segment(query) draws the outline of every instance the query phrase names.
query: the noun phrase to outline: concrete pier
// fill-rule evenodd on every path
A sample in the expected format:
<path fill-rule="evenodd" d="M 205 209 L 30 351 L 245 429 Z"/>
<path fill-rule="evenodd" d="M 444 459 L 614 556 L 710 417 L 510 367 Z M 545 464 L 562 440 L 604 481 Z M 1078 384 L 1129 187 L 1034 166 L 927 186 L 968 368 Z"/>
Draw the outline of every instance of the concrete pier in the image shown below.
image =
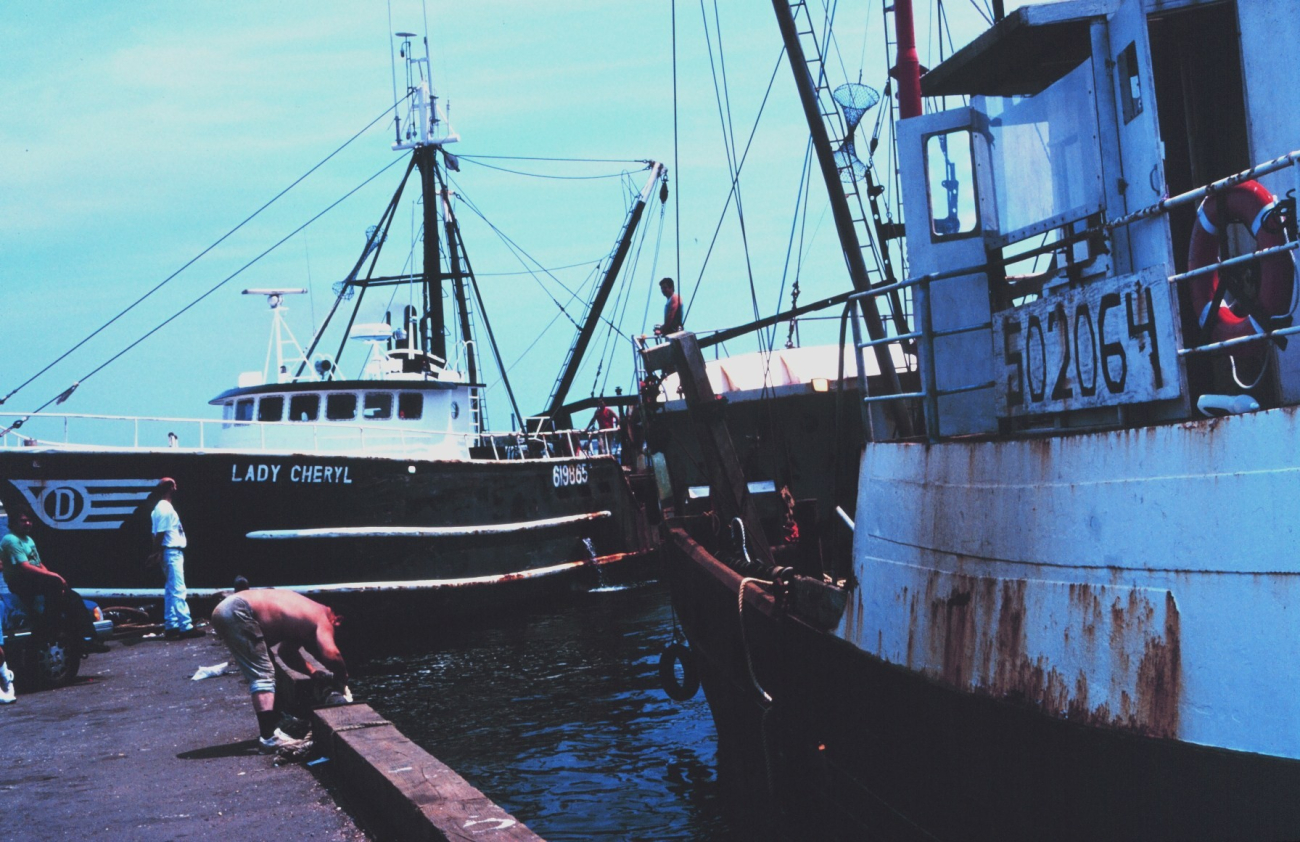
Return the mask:
<path fill-rule="evenodd" d="M 319 709 L 314 716 L 314 734 L 320 745 L 338 766 L 334 773 L 373 810 L 381 828 L 401 840 L 475 840 L 495 842 L 543 842 L 535 834 L 440 761 L 406 738 L 389 722 L 380 717 L 366 704 Z"/>
<path fill-rule="evenodd" d="M 243 680 L 235 674 L 191 682 L 196 668 L 231 660 L 226 649 L 211 631 L 206 639 L 168 642 L 156 638 L 110 644 L 111 652 L 85 659 L 78 682 L 64 688 L 20 693 L 15 704 L 0 707 L 0 799 L 4 804 L 0 839 L 114 839 L 165 840 L 186 838 L 363 840 L 369 838 L 310 770 L 298 765 L 275 766 L 275 758 L 259 753 L 256 723 Z"/>
<path fill-rule="evenodd" d="M 245 683 L 236 672 L 192 682 L 194 670 L 232 659 L 212 632 L 204 639 L 167 642 L 157 638 L 112 642 L 111 652 L 86 659 L 78 682 L 60 689 L 20 692 L 17 703 L 0 707 L 0 799 L 0 840 L 86 838 L 153 840 L 224 838 L 248 840 L 486 839 L 531 840 L 539 839 L 457 775 L 400 734 L 365 705 L 326 710 L 315 724 L 316 739 L 328 760 L 313 767 L 277 761 L 259 751 L 256 725 Z"/>

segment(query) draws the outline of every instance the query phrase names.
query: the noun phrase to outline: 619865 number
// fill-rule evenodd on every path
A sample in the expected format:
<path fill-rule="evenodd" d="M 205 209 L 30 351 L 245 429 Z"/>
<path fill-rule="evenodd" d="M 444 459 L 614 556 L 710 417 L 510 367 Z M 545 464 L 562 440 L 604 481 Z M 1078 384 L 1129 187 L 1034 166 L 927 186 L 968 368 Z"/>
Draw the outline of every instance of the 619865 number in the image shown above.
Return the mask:
<path fill-rule="evenodd" d="M 553 467 L 553 485 L 557 488 L 585 484 L 588 480 L 588 466 L 584 464 L 561 464 Z"/>

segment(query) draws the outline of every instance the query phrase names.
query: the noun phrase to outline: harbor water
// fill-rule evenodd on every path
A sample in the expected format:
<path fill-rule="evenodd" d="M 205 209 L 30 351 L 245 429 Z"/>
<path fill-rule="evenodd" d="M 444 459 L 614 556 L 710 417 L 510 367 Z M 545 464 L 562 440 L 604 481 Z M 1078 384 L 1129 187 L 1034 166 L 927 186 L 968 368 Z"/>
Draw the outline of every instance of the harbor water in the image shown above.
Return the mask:
<path fill-rule="evenodd" d="M 483 625 L 447 629 L 424 641 L 420 651 L 372 657 L 357 666 L 353 690 L 405 733 L 550 842 L 602 839 L 679 840 L 739 840 L 716 782 L 714 729 L 702 692 L 683 705 L 669 700 L 660 688 L 657 675 L 658 656 L 671 637 L 673 621 L 666 584 L 650 583 L 594 591 L 551 611 L 526 614 Z"/>

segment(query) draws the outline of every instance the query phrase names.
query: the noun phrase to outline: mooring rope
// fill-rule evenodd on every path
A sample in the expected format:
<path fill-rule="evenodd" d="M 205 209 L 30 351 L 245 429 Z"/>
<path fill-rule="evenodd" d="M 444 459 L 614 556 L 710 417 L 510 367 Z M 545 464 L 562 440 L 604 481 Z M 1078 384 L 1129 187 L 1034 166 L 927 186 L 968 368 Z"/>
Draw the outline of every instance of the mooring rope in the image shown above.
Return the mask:
<path fill-rule="evenodd" d="M 751 583 L 770 585 L 774 584 L 773 582 L 752 577 L 746 577 L 741 580 L 738 592 L 738 612 L 742 644 L 744 650 L 746 662 L 750 679 L 754 687 L 767 703 L 771 704 L 773 700 L 758 681 L 753 667 L 750 650 L 747 640 L 743 615 L 745 587 Z"/>

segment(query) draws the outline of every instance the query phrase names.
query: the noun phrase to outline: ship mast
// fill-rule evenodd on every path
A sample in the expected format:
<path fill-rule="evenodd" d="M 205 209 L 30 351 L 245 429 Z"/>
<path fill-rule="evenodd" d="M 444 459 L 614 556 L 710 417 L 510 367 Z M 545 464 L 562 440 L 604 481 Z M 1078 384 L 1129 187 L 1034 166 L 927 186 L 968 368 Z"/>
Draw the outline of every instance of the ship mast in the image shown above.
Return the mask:
<path fill-rule="evenodd" d="M 826 186 L 830 208 L 854 290 L 861 292 L 873 287 L 862 251 L 863 245 L 858 236 L 855 219 L 846 197 L 834 148 L 825 122 L 837 113 L 834 103 L 824 107 L 820 99 L 823 94 L 829 99 L 821 47 L 814 37 L 810 44 L 816 54 L 808 57 L 801 35 L 812 35 L 811 18 L 803 28 L 795 23 L 795 6 L 799 6 L 807 16 L 807 6 L 794 0 L 773 0 L 773 6 L 810 133 L 817 161 Z M 901 392 L 895 364 L 886 344 L 876 344 L 873 349 L 879 369 L 891 394 Z M 868 333 L 873 340 L 885 339 L 886 329 L 877 307 L 875 297 L 858 301 Z M 911 12 L 910 0 L 898 0 L 894 7 L 901 32 L 903 22 L 899 7 L 906 6 L 905 13 L 910 42 Z M 900 429 L 910 427 L 905 414 L 890 408 Z M 915 89 L 919 103 L 919 63 L 913 68 Z M 908 90 L 909 84 L 900 80 L 899 91 Z M 896 323 L 903 325 L 901 312 L 895 312 Z M 812 68 L 817 69 L 818 77 L 813 79 Z M 900 61 L 899 71 L 907 72 Z"/>
<path fill-rule="evenodd" d="M 447 188 L 439 166 L 438 156 L 440 152 L 450 163 L 455 160 L 443 147 L 459 140 L 439 108 L 431 82 L 431 69 L 427 36 L 423 39 L 424 57 L 416 57 L 411 50 L 415 33 L 399 32 L 395 36 L 402 39 L 400 55 L 405 61 L 406 81 L 410 105 L 405 130 L 399 113 L 395 118 L 395 151 L 410 149 L 421 176 L 423 204 L 423 314 L 419 322 L 420 348 L 445 363 L 447 356 L 442 288 L 443 275 L 440 248 L 440 223 L 438 212 Z M 453 274 L 460 278 L 453 265 Z M 455 225 L 449 218 L 448 225 Z"/>
<path fill-rule="evenodd" d="M 624 226 L 603 278 L 596 288 L 586 316 L 562 367 L 544 414 L 551 419 L 556 419 L 561 411 L 590 341 L 602 316 L 603 310 L 631 246 L 634 235 L 656 183 L 662 182 L 660 201 L 666 203 L 667 195 L 666 169 L 662 163 L 651 162 L 650 168 L 651 173 L 629 210 Z"/>

